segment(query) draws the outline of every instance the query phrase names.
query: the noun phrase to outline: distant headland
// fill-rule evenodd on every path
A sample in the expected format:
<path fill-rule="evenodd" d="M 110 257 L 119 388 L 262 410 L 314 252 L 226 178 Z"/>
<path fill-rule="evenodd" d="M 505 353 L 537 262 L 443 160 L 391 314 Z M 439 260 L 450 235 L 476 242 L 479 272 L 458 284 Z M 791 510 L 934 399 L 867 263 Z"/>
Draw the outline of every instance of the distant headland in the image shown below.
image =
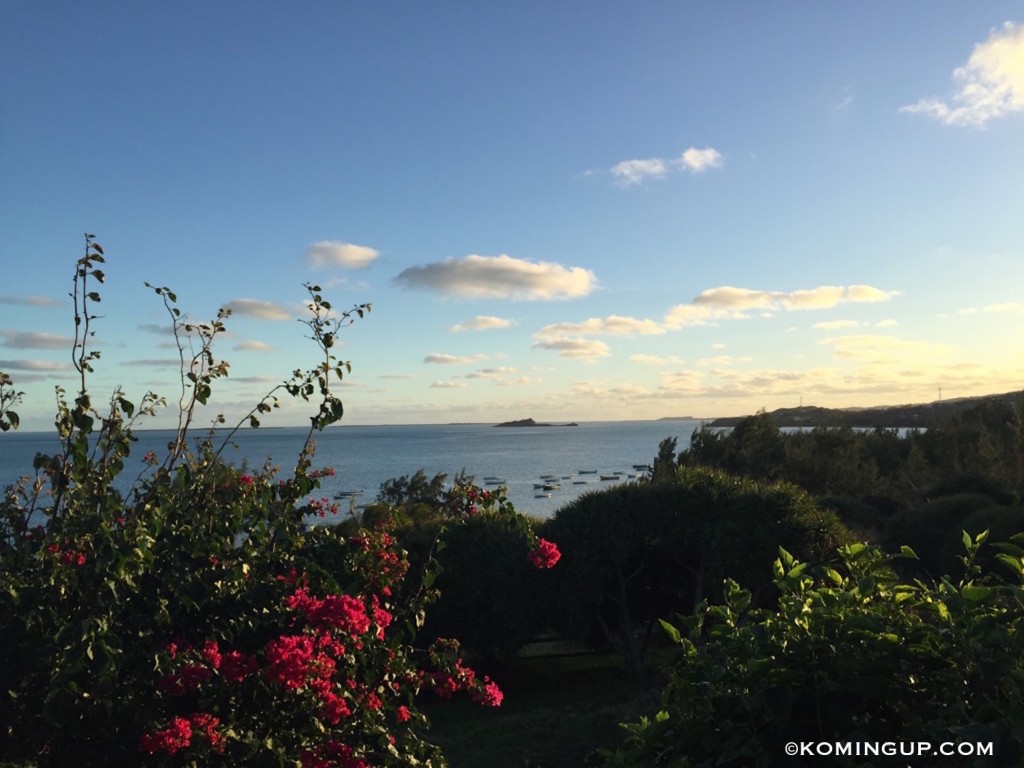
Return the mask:
<path fill-rule="evenodd" d="M 572 422 L 559 424 L 551 423 L 537 422 L 530 418 L 504 422 L 494 425 L 497 427 L 575 427 L 579 424 Z"/>
<path fill-rule="evenodd" d="M 777 409 L 766 414 L 777 427 L 838 427 L 847 426 L 857 428 L 926 428 L 943 419 L 951 418 L 969 409 L 983 404 L 1005 402 L 1017 407 L 1024 399 L 1024 390 L 1009 393 L 934 401 L 930 403 L 839 409 L 810 406 Z M 744 417 L 724 417 L 711 420 L 709 427 L 735 427 Z"/>

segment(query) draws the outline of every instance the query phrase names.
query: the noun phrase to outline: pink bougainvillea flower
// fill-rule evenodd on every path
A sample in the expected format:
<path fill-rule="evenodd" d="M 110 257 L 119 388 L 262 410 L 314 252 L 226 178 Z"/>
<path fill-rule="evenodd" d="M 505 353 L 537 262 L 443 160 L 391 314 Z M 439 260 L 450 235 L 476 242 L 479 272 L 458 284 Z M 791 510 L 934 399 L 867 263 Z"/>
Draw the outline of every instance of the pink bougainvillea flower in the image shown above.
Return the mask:
<path fill-rule="evenodd" d="M 553 542 L 540 538 L 537 543 L 537 547 L 528 554 L 528 559 L 533 566 L 540 569 L 550 569 L 557 563 L 561 556 L 557 547 Z"/>

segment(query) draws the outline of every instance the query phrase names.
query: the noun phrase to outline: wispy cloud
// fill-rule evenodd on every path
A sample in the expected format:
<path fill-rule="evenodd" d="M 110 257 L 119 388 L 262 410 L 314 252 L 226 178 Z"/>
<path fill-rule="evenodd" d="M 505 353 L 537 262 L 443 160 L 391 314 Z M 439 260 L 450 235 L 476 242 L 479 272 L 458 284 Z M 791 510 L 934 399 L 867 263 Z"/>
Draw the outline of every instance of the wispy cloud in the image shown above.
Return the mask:
<path fill-rule="evenodd" d="M 507 374 L 517 372 L 516 368 L 508 366 L 495 367 L 480 369 L 471 373 L 466 374 L 465 378 L 470 379 L 492 379 L 499 378 Z"/>
<path fill-rule="evenodd" d="M 479 315 L 471 319 L 451 326 L 448 330 L 455 333 L 476 330 L 485 330 L 506 328 L 512 325 L 513 321 L 508 319 L 492 316 Z"/>
<path fill-rule="evenodd" d="M 472 254 L 460 259 L 450 258 L 444 261 L 407 268 L 394 278 L 394 282 L 405 287 L 430 289 L 446 295 L 475 298 L 542 300 L 564 299 L 584 296 L 593 291 L 597 283 L 596 277 L 592 271 L 579 267 L 565 267 L 555 263 L 530 261 L 511 257 L 507 255 L 486 256 Z"/>
<path fill-rule="evenodd" d="M 446 389 L 459 388 L 465 388 L 467 385 L 463 382 L 440 380 L 434 382 L 429 386 L 432 388 L 442 388 Z"/>
<path fill-rule="evenodd" d="M 635 159 L 622 161 L 613 166 L 610 172 L 623 187 L 637 185 L 649 179 L 663 178 L 672 172 L 687 171 L 694 174 L 702 173 L 708 169 L 722 167 L 723 157 L 716 149 L 709 147 L 702 148 L 690 147 L 683 152 L 678 159 L 670 160 L 659 158 Z"/>
<path fill-rule="evenodd" d="M 663 159 L 657 158 L 628 160 L 620 162 L 611 168 L 611 173 L 622 185 L 627 186 L 639 184 L 650 178 L 664 178 L 668 172 L 668 165 Z"/>
<path fill-rule="evenodd" d="M 963 315 L 971 315 L 979 313 L 1013 314 L 1024 313 L 1024 303 L 1010 302 L 1004 302 L 977 307 L 970 307 L 958 310 L 956 314 Z"/>
<path fill-rule="evenodd" d="M 44 332 L 26 332 L 10 330 L 1 330 L 0 335 L 3 339 L 2 344 L 6 348 L 19 349 L 70 349 L 74 342 L 73 338 L 66 336 Z"/>
<path fill-rule="evenodd" d="M 579 338 L 556 338 L 558 339 L 540 340 L 533 344 L 533 348 L 555 351 L 562 357 L 578 359 L 591 362 L 610 354 L 610 349 L 607 344 L 598 340 Z"/>
<path fill-rule="evenodd" d="M 10 371 L 17 370 L 21 371 L 52 372 L 68 370 L 71 366 L 67 363 L 53 361 L 29 359 L 8 359 L 4 360 L 0 360 L 0 370 Z"/>
<path fill-rule="evenodd" d="M 46 297 L 35 295 L 19 296 L 9 295 L 0 296 L 0 303 L 7 304 L 43 307 L 55 307 L 63 305 L 61 301 Z"/>
<path fill-rule="evenodd" d="M 750 317 L 752 312 L 771 313 L 784 311 L 829 309 L 844 303 L 870 303 L 888 300 L 899 294 L 895 291 L 886 291 L 866 285 L 824 286 L 787 292 L 756 290 L 724 286 L 703 291 L 688 304 L 674 306 L 666 313 L 665 324 L 671 328 L 704 325 L 719 319 L 738 319 Z"/>
<path fill-rule="evenodd" d="M 423 361 L 424 363 L 435 364 L 465 364 L 487 359 L 488 355 L 484 354 L 464 355 L 455 355 L 438 353 L 434 353 L 426 356 Z"/>
<path fill-rule="evenodd" d="M 952 77 L 957 89 L 949 99 L 928 98 L 900 108 L 901 112 L 928 115 L 947 125 L 983 127 L 990 121 L 1024 109 L 1024 25 L 1008 21 L 994 30 L 986 41 L 975 46 L 967 62 L 953 71 Z"/>
<path fill-rule="evenodd" d="M 818 344 L 832 347 L 837 358 L 845 360 L 856 360 L 874 362 L 905 362 L 910 355 L 929 358 L 948 355 L 951 350 L 943 345 L 926 343 L 918 341 L 901 339 L 891 336 L 865 334 L 829 338 L 819 341 Z"/>
<path fill-rule="evenodd" d="M 308 262 L 312 268 L 317 269 L 334 266 L 356 269 L 362 269 L 367 267 L 381 254 L 375 249 L 367 246 L 327 240 L 313 243 L 308 247 L 306 255 Z"/>
<path fill-rule="evenodd" d="M 247 341 L 242 341 L 235 345 L 235 349 L 239 351 L 253 351 L 266 353 L 274 351 L 274 347 L 268 343 L 256 340 L 249 340 Z"/>
<path fill-rule="evenodd" d="M 294 319 L 295 315 L 282 305 L 272 302 L 243 298 L 227 302 L 225 308 L 230 309 L 233 314 L 244 317 L 250 317 L 260 319 L 278 321 Z"/>
<path fill-rule="evenodd" d="M 626 316 L 612 315 L 601 318 L 592 318 L 579 322 L 566 322 L 547 325 L 542 328 L 534 335 L 538 338 L 547 339 L 569 336 L 624 335 L 629 336 L 662 334 L 666 332 L 665 328 L 655 321 L 648 319 L 639 319 Z"/>

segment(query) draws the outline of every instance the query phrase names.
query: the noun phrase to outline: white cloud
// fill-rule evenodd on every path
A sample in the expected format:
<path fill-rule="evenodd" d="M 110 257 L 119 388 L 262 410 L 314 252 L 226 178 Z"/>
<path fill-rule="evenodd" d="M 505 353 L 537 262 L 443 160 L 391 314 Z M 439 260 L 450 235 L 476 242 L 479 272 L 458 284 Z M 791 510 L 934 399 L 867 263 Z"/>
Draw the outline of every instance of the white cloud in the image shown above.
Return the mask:
<path fill-rule="evenodd" d="M 625 316 L 612 315 L 604 318 L 591 318 L 584 321 L 575 323 L 567 322 L 548 325 L 540 329 L 535 336 L 539 338 L 555 338 L 573 335 L 578 336 L 607 335 L 652 335 L 665 333 L 665 328 L 657 322 L 647 319 L 642 320 Z"/>
<path fill-rule="evenodd" d="M 234 314 L 239 316 L 278 321 L 293 319 L 294 315 L 281 305 L 272 302 L 243 298 L 227 302 L 225 308 L 230 310 Z"/>
<path fill-rule="evenodd" d="M 536 342 L 532 347 L 559 352 L 559 356 L 590 361 L 610 355 L 610 348 L 602 341 L 580 338 L 557 338 L 559 339 L 541 340 Z"/>
<path fill-rule="evenodd" d="M 271 352 L 274 351 L 274 347 L 268 343 L 256 340 L 251 340 L 247 341 L 242 341 L 235 345 L 235 349 L 241 351 Z"/>
<path fill-rule="evenodd" d="M 712 325 L 713 310 L 709 307 L 692 304 L 677 305 L 669 309 L 664 318 L 665 325 L 672 329 L 679 329 L 685 327 Z"/>
<path fill-rule="evenodd" d="M 10 330 L 2 330 L 0 334 L 3 338 L 3 346 L 10 348 L 25 349 L 70 349 L 74 343 L 74 338 L 46 332 L 26 332 Z"/>
<path fill-rule="evenodd" d="M 612 167 L 610 172 L 622 186 L 638 185 L 651 178 L 663 178 L 670 173 L 681 171 L 688 171 L 694 174 L 702 173 L 711 168 L 720 168 L 723 163 L 723 157 L 716 149 L 709 147 L 701 149 L 690 147 L 683 152 L 677 160 L 666 160 L 662 158 L 635 159 L 621 162 Z"/>
<path fill-rule="evenodd" d="M 596 277 L 592 271 L 579 267 L 568 267 L 548 262 L 536 262 L 514 258 L 507 255 L 485 256 L 472 254 L 460 259 L 450 258 L 444 261 L 407 268 L 394 278 L 395 283 L 412 288 L 427 288 L 449 295 L 476 298 L 544 300 L 573 298 L 589 294 L 596 286 Z"/>
<path fill-rule="evenodd" d="M 690 146 L 681 156 L 678 163 L 683 168 L 695 174 L 704 172 L 710 168 L 717 168 L 721 167 L 723 160 L 722 155 L 716 150 L 710 147 L 699 149 Z"/>
<path fill-rule="evenodd" d="M 316 269 L 332 266 L 337 266 L 356 269 L 362 269 L 368 267 L 380 254 L 378 250 L 365 246 L 335 241 L 319 241 L 310 245 L 307 250 L 307 259 L 310 266 Z"/>
<path fill-rule="evenodd" d="M 623 186 L 638 185 L 648 178 L 662 178 L 668 174 L 668 167 L 665 161 L 659 158 L 639 159 L 623 161 L 615 165 L 611 170 L 612 175 L 616 177 Z"/>
<path fill-rule="evenodd" d="M 465 364 L 479 361 L 487 358 L 487 354 L 463 355 L 462 356 L 447 354 L 435 353 L 426 356 L 423 362 L 433 364 Z"/>
<path fill-rule="evenodd" d="M 439 380 L 434 382 L 429 386 L 432 388 L 444 388 L 448 389 L 457 388 L 465 388 L 467 385 L 463 382 L 447 381 L 443 380 Z"/>
<path fill-rule="evenodd" d="M 947 125 L 983 127 L 990 121 L 1024 109 L 1024 25 L 1007 21 L 1001 28 L 994 29 L 986 41 L 975 46 L 966 64 L 954 70 L 952 78 L 958 89 L 948 100 L 936 99 L 925 99 L 900 108 L 901 112 L 928 115 Z"/>
<path fill-rule="evenodd" d="M 512 325 L 514 321 L 494 316 L 489 316 L 479 315 L 469 320 L 450 326 L 449 331 L 454 332 L 461 332 L 473 330 L 484 330 L 506 328 Z"/>
<path fill-rule="evenodd" d="M 802 289 L 789 292 L 756 290 L 726 286 L 705 290 L 691 301 L 689 305 L 679 305 L 670 309 L 665 321 L 674 327 L 685 325 L 704 324 L 710 319 L 748 317 L 751 310 L 781 311 L 827 309 L 849 302 L 875 302 L 887 300 L 899 294 L 894 291 L 885 291 L 866 285 L 845 286 L 821 286 L 811 289 Z"/>
<path fill-rule="evenodd" d="M 888 319 L 883 320 L 876 323 L 876 327 L 883 328 L 895 327 L 898 325 L 898 321 L 889 317 Z"/>

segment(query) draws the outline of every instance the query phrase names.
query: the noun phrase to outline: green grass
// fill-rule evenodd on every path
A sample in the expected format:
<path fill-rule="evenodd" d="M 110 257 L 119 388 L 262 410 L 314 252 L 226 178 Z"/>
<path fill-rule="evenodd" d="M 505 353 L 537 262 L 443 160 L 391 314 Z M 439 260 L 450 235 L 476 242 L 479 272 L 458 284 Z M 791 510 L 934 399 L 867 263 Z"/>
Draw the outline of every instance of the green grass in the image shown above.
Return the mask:
<path fill-rule="evenodd" d="M 432 724 L 429 738 L 443 747 L 452 768 L 571 768 L 600 765 L 596 752 L 600 748 L 613 748 L 621 740 L 622 732 L 618 725 L 652 708 L 657 702 L 657 688 L 642 690 L 634 685 L 617 656 L 586 656 L 567 658 L 529 658 L 516 661 L 494 676 L 506 695 L 500 708 L 484 708 L 465 700 L 447 701 L 425 698 L 422 705 Z"/>

